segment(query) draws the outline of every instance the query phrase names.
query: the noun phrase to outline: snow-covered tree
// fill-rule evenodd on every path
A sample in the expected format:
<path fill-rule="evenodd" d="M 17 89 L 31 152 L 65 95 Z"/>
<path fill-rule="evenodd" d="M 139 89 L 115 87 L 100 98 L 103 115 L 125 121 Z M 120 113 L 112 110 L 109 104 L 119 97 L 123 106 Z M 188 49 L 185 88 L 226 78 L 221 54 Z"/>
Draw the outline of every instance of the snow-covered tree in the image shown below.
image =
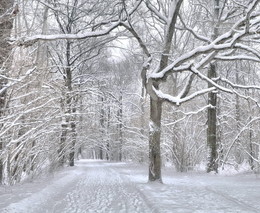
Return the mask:
<path fill-rule="evenodd" d="M 218 91 L 234 94 L 239 94 L 237 89 L 242 88 L 247 89 L 259 87 L 255 86 L 237 85 L 225 80 L 223 76 L 208 77 L 204 72 L 213 62 L 218 61 L 249 60 L 259 62 L 259 51 L 256 46 L 252 46 L 253 43 L 257 44 L 259 20 L 257 10 L 259 1 L 252 1 L 247 5 L 235 4 L 230 10 L 230 5 L 226 1 L 216 6 L 221 8 L 221 23 L 226 28 L 221 32 L 215 33 L 213 37 L 210 35 L 201 33 L 199 27 L 193 26 L 193 28 L 189 27 L 181 17 L 185 14 L 187 8 L 183 8 L 184 13 L 179 12 L 183 1 L 172 1 L 168 4 L 165 2 L 153 2 L 147 1 L 146 5 L 152 15 L 148 16 L 145 23 L 151 22 L 151 17 L 156 17 L 152 20 L 157 20 L 156 24 L 152 25 L 146 29 L 151 32 L 154 28 L 158 29 L 160 25 L 163 25 L 161 33 L 162 43 L 161 51 L 155 53 L 160 54 L 159 61 L 154 55 L 155 60 L 150 52 L 148 46 L 141 37 L 142 35 L 135 30 L 135 26 L 130 22 L 126 27 L 135 37 L 139 43 L 147 57 L 147 61 L 144 66 L 144 70 L 152 69 L 151 73 L 144 75 L 147 91 L 150 96 L 150 146 L 149 150 L 150 154 L 150 159 L 149 180 L 153 181 L 157 180 L 161 181 L 161 168 L 160 145 L 161 125 L 162 103 L 167 102 L 177 106 L 204 94 L 209 93 L 215 94 Z M 175 49 L 171 49 L 173 42 L 173 38 L 177 39 L 179 28 L 175 28 L 179 16 L 181 20 L 182 29 L 190 33 L 198 42 L 194 43 L 193 47 L 188 49 L 179 55 L 175 53 Z M 179 94 L 171 95 L 163 91 L 163 84 L 173 73 L 182 73 L 188 77 L 182 83 L 183 88 L 179 90 Z M 208 88 L 200 89 L 196 91 L 192 91 L 194 79 L 198 79 L 210 85 Z M 228 22 L 233 16 L 234 12 L 240 14 L 234 23 Z M 228 83 L 222 87 L 222 82 Z M 155 65 L 151 64 L 153 58 Z M 164 8 L 168 8 L 166 14 Z M 195 42 L 193 39 L 189 41 Z M 249 45 L 246 41 L 250 41 Z M 215 107 L 210 105 L 209 107 Z"/>
<path fill-rule="evenodd" d="M 11 61 L 11 54 L 12 48 L 8 40 L 10 36 L 13 25 L 13 20 L 14 16 L 18 13 L 18 9 L 16 5 L 14 8 L 14 1 L 12 0 L 4 0 L 0 2 L 0 120 L 5 113 L 6 105 L 6 99 L 8 79 L 8 73 L 10 69 Z M 4 144 L 4 142 L 3 137 L 0 137 L 0 184 L 2 183 L 3 167 L 3 158 L 2 151 Z M 0 129 L 2 129 L 3 123 L 4 122 L 0 122 Z"/>

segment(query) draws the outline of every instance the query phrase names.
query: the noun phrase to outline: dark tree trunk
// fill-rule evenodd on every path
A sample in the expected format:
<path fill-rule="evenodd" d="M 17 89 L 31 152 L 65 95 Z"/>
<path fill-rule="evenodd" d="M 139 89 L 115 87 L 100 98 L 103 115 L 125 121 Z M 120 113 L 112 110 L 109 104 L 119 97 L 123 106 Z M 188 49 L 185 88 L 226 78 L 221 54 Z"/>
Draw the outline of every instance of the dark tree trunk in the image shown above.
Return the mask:
<path fill-rule="evenodd" d="M 99 150 L 99 159 L 102 160 L 103 160 L 103 149 L 100 145 Z"/>
<path fill-rule="evenodd" d="M 252 171 L 253 169 L 254 171 L 254 160 L 255 156 L 253 142 L 252 140 L 253 134 L 251 126 L 250 125 L 249 136 L 249 154 L 250 152 L 249 159 L 249 163 Z M 250 119 L 251 121 L 251 118 Z"/>
<path fill-rule="evenodd" d="M 66 60 L 65 77 L 64 77 L 66 89 L 67 89 L 66 93 L 65 98 L 66 99 L 64 103 L 65 105 L 64 110 L 65 108 L 65 124 L 62 124 L 62 132 L 60 142 L 60 150 L 59 157 L 60 163 L 58 164 L 63 165 L 65 162 L 65 157 L 67 149 L 66 142 L 68 132 L 72 133 L 72 139 L 69 143 L 68 145 L 69 151 L 69 165 L 74 167 L 75 149 L 77 135 L 76 130 L 76 119 L 74 113 L 76 113 L 76 108 L 74 107 L 75 101 L 72 94 L 73 90 L 72 83 L 72 72 L 70 59 L 71 57 L 71 41 L 67 41 L 66 44 Z"/>
<path fill-rule="evenodd" d="M 207 140 L 207 145 L 209 149 L 208 157 L 207 172 L 209 172 L 213 171 L 217 173 L 218 171 L 218 164 L 217 160 L 218 156 L 217 145 L 217 108 L 216 110 L 217 104 L 217 94 L 213 91 L 208 94 L 208 104 L 212 106 L 213 107 L 208 108 L 208 119 Z M 213 39 L 215 39 L 218 35 L 219 25 L 219 21 L 220 7 L 219 0 L 214 0 L 214 23 L 215 25 L 213 31 Z M 211 80 L 212 79 L 216 77 L 216 72 L 217 67 L 215 62 L 214 62 L 209 65 L 211 66 L 210 67 L 208 72 L 208 76 Z M 212 87 L 211 83 L 210 85 L 209 83 L 208 87 Z"/>
<path fill-rule="evenodd" d="M 76 137 L 77 139 L 76 124 L 74 119 L 71 123 L 72 140 L 72 142 L 70 151 L 69 156 L 69 164 L 70 166 L 74 166 L 75 153 Z"/>
<path fill-rule="evenodd" d="M 217 114 L 216 110 L 217 100 L 217 94 L 214 92 L 212 92 L 208 94 L 208 103 L 213 107 L 208 108 L 208 118 L 207 139 L 207 143 L 209 150 L 208 157 L 207 172 L 209 172 L 213 171 L 218 172 L 218 167 L 217 156 L 218 158 L 217 149 L 217 139 L 216 135 L 217 127 Z M 216 65 L 214 64 L 210 64 L 210 68 L 208 73 L 208 77 L 211 79 L 215 77 L 216 77 Z M 211 87 L 210 83 L 208 87 Z"/>
<path fill-rule="evenodd" d="M 161 126 L 162 106 L 162 101 L 158 99 L 154 100 L 153 100 L 151 96 L 150 101 L 150 119 L 149 146 L 149 181 L 157 181 L 162 182 L 161 173 L 161 159 L 160 146 Z"/>
<path fill-rule="evenodd" d="M 99 147 L 99 156 L 102 161 L 103 158 L 103 146 L 105 142 L 105 114 L 104 105 L 105 105 L 104 101 L 104 97 L 101 96 L 100 99 L 101 103 L 100 114 L 100 123 L 102 139 L 101 143 Z M 109 160 L 108 150 L 106 150 L 106 159 Z"/>

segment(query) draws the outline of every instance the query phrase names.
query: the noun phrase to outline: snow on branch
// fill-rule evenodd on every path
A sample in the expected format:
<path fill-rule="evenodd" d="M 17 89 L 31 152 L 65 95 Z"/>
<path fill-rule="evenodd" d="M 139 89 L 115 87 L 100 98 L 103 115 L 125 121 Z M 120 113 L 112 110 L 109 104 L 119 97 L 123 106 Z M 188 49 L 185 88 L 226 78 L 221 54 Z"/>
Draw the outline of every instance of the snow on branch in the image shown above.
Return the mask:
<path fill-rule="evenodd" d="M 107 35 L 112 31 L 120 26 L 122 26 L 123 23 L 127 21 L 129 15 L 132 15 L 137 9 L 140 5 L 142 1 L 143 0 L 137 0 L 135 6 L 128 12 L 128 16 L 124 18 L 122 19 L 113 19 L 102 22 L 101 22 L 93 27 L 93 29 L 94 31 L 87 32 L 83 33 L 73 34 L 65 34 L 45 35 L 36 35 L 29 37 L 24 37 L 16 39 L 10 39 L 10 40 L 14 45 L 21 46 L 30 46 L 39 41 L 51 41 L 61 39 L 72 40 L 81 39 L 85 39 L 94 37 L 98 37 Z M 94 30 L 98 27 L 103 26 L 105 25 L 110 25 L 105 28 L 106 29 L 100 30 Z M 56 10 L 56 7 L 51 9 Z"/>
<path fill-rule="evenodd" d="M 238 48 L 246 50 L 248 52 L 252 53 L 258 57 L 259 57 L 259 53 L 252 48 L 242 44 L 238 43 L 241 39 L 247 36 L 259 34 L 260 32 L 260 14 L 251 14 L 258 1 L 254 1 L 249 7 L 248 13 L 251 17 L 245 16 L 235 23 L 231 29 L 227 32 L 221 35 L 214 40 L 210 43 L 206 45 L 197 47 L 191 51 L 184 54 L 175 60 L 169 65 L 165 68 L 159 72 L 156 72 L 150 75 L 150 78 L 157 80 L 163 79 L 163 78 L 176 70 L 176 67 L 180 66 L 184 64 L 188 61 L 194 60 L 200 56 L 208 54 L 212 54 L 216 56 L 218 52 L 223 51 L 230 51 L 231 49 Z M 208 63 L 213 60 L 207 60 Z M 210 59 L 214 59 L 214 57 L 210 57 Z M 249 22 L 246 21 L 249 20 Z"/>
<path fill-rule="evenodd" d="M 36 67 L 35 67 L 31 69 L 30 69 L 27 71 L 25 76 L 23 76 L 19 79 L 15 79 L 11 78 L 1 75 L 0 76 L 2 78 L 6 79 L 10 81 L 13 81 L 3 86 L 0 90 L 0 95 L 2 95 L 9 87 L 13 86 L 18 83 L 21 82 L 33 73 L 36 69 Z"/>
<path fill-rule="evenodd" d="M 206 42 L 206 44 L 195 48 L 177 58 L 169 65 L 162 70 L 158 67 L 154 72 L 147 76 L 147 89 L 150 95 L 154 99 L 160 99 L 175 105 L 179 105 L 201 95 L 218 90 L 233 94 L 239 93 L 234 89 L 260 89 L 260 87 L 254 86 L 245 86 L 233 84 L 231 82 L 227 82 L 232 88 L 227 88 L 218 84 L 215 80 L 209 78 L 200 71 L 200 69 L 205 68 L 210 63 L 215 60 L 227 60 L 231 61 L 236 60 L 248 60 L 256 62 L 260 62 L 260 56 L 259 51 L 251 47 L 240 43 L 244 42 L 243 38 L 249 38 L 260 33 L 260 13 L 252 13 L 260 1 L 254 0 L 248 7 L 247 14 L 235 23 L 230 29 L 230 30 L 223 34 L 218 36 L 215 40 L 211 41 L 194 33 L 192 29 L 188 29 L 183 22 L 184 27 L 194 35 L 198 39 Z M 164 81 L 171 73 L 189 71 L 192 73 L 178 96 L 173 96 L 162 92 L 159 88 L 154 86 L 153 82 L 157 82 Z M 203 89 L 188 96 L 194 76 L 198 76 L 202 80 L 207 82 L 212 87 Z M 245 51 L 245 53 L 239 53 L 239 55 L 235 55 L 237 49 Z"/>
<path fill-rule="evenodd" d="M 241 89 L 255 89 L 260 90 L 260 86 L 252 85 L 247 85 L 249 86 L 243 85 L 235 84 L 230 81 L 227 79 L 220 77 L 217 79 L 225 83 L 226 83 L 232 87 L 232 88 Z"/>
<path fill-rule="evenodd" d="M 211 79 L 204 75 L 200 72 L 197 70 L 195 66 L 192 66 L 190 70 L 196 75 L 203 80 L 209 83 L 218 89 L 228 93 L 233 93 L 233 91 L 224 87 L 219 85 Z"/>
<path fill-rule="evenodd" d="M 247 52 L 251 53 L 260 59 L 260 52 L 248 46 L 243 44 L 238 43 L 234 45 L 234 47 L 244 50 Z"/>
<path fill-rule="evenodd" d="M 252 101 L 256 106 L 260 108 L 260 106 L 259 101 L 249 95 L 244 95 L 235 90 L 234 89 L 234 94 L 248 101 Z"/>
<path fill-rule="evenodd" d="M 103 30 L 100 30 L 83 33 L 75 34 L 65 34 L 47 35 L 33 35 L 35 36 L 21 38 L 17 40 L 13 40 L 14 44 L 18 46 L 30 46 L 37 42 L 41 40 L 44 41 L 51 41 L 59 39 L 73 40 L 74 39 L 83 39 L 95 37 L 103 36 L 107 35 L 113 30 L 123 24 L 121 22 L 120 20 L 109 27 Z"/>
<path fill-rule="evenodd" d="M 174 104 L 178 106 L 183 103 L 191 100 L 198 96 L 200 96 L 204 94 L 206 94 L 215 90 L 217 89 L 215 87 L 211 87 L 209 88 L 203 89 L 183 98 L 182 98 L 179 96 L 175 96 L 175 97 L 168 94 L 163 93 L 161 90 L 157 90 L 157 89 L 153 87 L 153 90 L 155 93 L 161 100 L 166 101 L 172 104 Z"/>
<path fill-rule="evenodd" d="M 161 21 L 163 21 L 164 24 L 167 24 L 168 21 L 167 18 L 160 13 L 159 10 L 158 10 L 152 5 L 150 1 L 146 1 L 146 5 L 148 9 L 154 13 Z"/>
<path fill-rule="evenodd" d="M 185 119 L 189 116 L 195 115 L 200 113 L 209 108 L 214 108 L 214 106 L 213 106 L 209 104 L 210 105 L 207 105 L 201 108 L 196 111 L 184 112 L 180 110 L 174 111 L 177 113 L 179 112 L 183 114 L 183 117 L 182 117 L 178 119 L 173 122 L 171 122 L 163 125 L 165 126 L 169 126 L 174 125 L 179 122 L 180 122 Z"/>
<path fill-rule="evenodd" d="M 260 59 L 255 57 L 243 55 L 237 55 L 235 56 L 217 56 L 214 58 L 220 60 L 224 61 L 228 61 L 241 60 L 247 60 L 256 62 L 260 62 Z"/>

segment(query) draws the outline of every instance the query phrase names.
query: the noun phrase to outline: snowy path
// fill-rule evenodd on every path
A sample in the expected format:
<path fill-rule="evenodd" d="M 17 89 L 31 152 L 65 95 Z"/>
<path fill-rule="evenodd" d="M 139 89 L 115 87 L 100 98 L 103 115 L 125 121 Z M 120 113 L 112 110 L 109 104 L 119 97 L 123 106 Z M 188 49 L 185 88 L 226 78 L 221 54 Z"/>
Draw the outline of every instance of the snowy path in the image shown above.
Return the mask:
<path fill-rule="evenodd" d="M 58 173 L 47 181 L 28 183 L 19 186 L 0 188 L 0 212 L 4 213 L 111 213 L 174 213 L 182 212 L 183 213 L 249 213 L 260 212 L 260 179 L 253 175 L 240 175 L 228 177 L 202 174 L 188 173 L 174 173 L 169 169 L 164 171 L 164 184 L 152 183 L 147 183 L 146 167 L 132 164 L 120 163 L 112 163 L 101 161 L 89 161 L 83 160 L 78 162 L 76 167 L 67 169 Z"/>
<path fill-rule="evenodd" d="M 102 164 L 98 163 L 93 163 L 86 167 L 86 173 L 81 177 L 73 190 L 67 193 L 62 205 L 57 206 L 54 212 L 66 212 L 70 213 L 93 212 L 145 212 L 153 212 L 149 207 L 150 206 L 147 202 L 144 197 L 138 190 L 135 185 L 115 170 L 111 168 L 105 163 Z"/>
<path fill-rule="evenodd" d="M 20 212 L 29 213 L 44 212 L 71 213 L 98 212 L 103 213 L 126 212 L 133 213 L 131 212 L 150 213 L 155 211 L 151 207 L 152 205 L 147 201 L 144 195 L 126 176 L 121 174 L 114 168 L 112 163 L 98 161 L 88 162 L 83 161 L 78 163 L 77 170 L 70 176 L 65 178 L 55 182 L 41 191 L 17 203 L 12 204 L 3 210 L 3 212 L 8 212 L 16 213 Z M 119 164 L 113 164 L 116 165 L 121 165 Z"/>

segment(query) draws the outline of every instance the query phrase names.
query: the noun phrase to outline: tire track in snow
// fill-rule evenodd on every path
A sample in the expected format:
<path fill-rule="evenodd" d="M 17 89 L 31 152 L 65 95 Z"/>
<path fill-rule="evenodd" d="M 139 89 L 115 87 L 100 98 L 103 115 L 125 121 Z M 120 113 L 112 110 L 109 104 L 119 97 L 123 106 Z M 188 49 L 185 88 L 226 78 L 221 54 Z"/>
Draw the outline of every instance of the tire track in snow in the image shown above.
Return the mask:
<path fill-rule="evenodd" d="M 91 165 L 85 167 L 85 172 L 82 178 L 78 182 L 74 190 L 66 194 L 66 198 L 65 199 L 67 204 L 63 212 L 72 213 L 82 213 L 86 212 L 91 213 L 103 213 L 101 212 L 107 213 L 111 212 L 112 213 L 116 212 L 121 213 L 129 212 L 130 213 L 135 212 L 146 213 L 156 212 L 155 209 L 152 209 L 147 200 L 142 193 L 136 188 L 135 184 L 130 182 L 128 179 L 123 177 L 119 172 L 112 168 L 109 168 L 108 163 L 100 162 L 96 163 L 96 167 Z"/>
<path fill-rule="evenodd" d="M 246 212 L 252 212 L 259 213 L 260 211 L 260 209 L 254 207 L 247 203 L 243 201 L 233 197 L 227 194 L 216 190 L 209 187 L 205 187 L 207 191 L 208 191 L 224 198 L 227 200 L 232 202 L 240 206 L 241 208 L 246 210 Z"/>
<path fill-rule="evenodd" d="M 149 201 L 140 189 L 132 182 L 127 177 L 127 176 L 121 174 L 113 168 L 109 168 L 110 171 L 115 175 L 117 175 L 121 182 L 121 188 L 123 185 L 122 192 L 123 192 L 125 197 L 130 203 L 133 208 L 131 212 L 143 212 L 157 213 L 158 211 L 152 203 L 150 202 Z M 145 211 L 141 209 L 143 209 L 148 209 Z M 131 198 L 131 200 L 128 199 Z"/>

